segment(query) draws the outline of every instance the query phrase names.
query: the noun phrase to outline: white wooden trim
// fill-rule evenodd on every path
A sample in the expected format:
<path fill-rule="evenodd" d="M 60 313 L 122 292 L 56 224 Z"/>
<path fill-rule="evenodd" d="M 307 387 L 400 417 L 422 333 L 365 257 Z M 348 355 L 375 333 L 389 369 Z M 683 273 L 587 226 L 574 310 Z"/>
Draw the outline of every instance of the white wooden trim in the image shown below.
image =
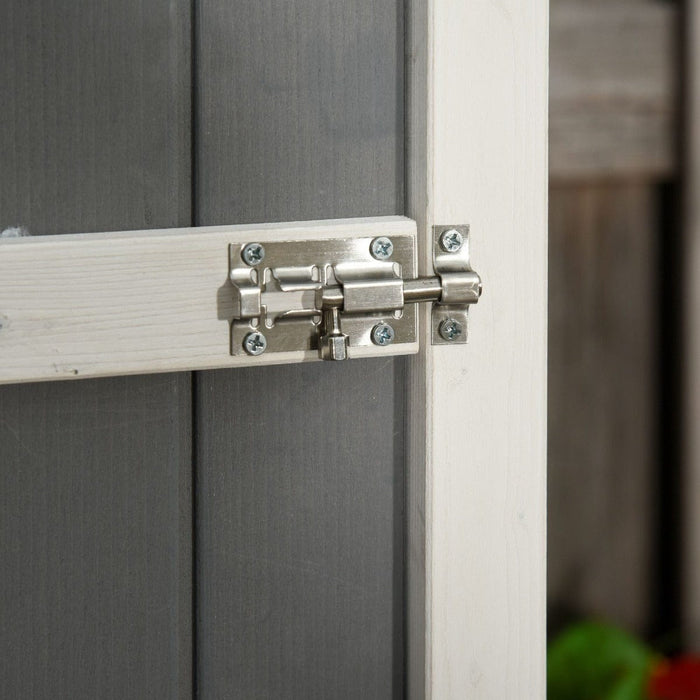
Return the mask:
<path fill-rule="evenodd" d="M 228 281 L 228 244 L 235 243 L 391 235 L 415 235 L 415 223 L 403 216 L 291 223 L 0 239 L 0 383 L 75 378 L 295 362 L 317 358 L 314 352 L 269 353 L 255 358 L 230 355 L 229 325 L 233 312 L 233 290 Z M 384 348 L 350 348 L 351 356 L 406 354 L 417 351 L 417 343 L 398 343 Z"/>
<path fill-rule="evenodd" d="M 684 641 L 691 651 L 700 651 L 700 0 L 690 0 L 685 6 L 686 45 L 687 49 L 686 62 L 687 66 L 685 132 L 683 136 L 686 156 L 685 187 L 684 292 L 684 363 L 685 373 L 683 385 L 684 399 L 683 502 L 683 559 L 682 613 L 684 626 Z"/>
<path fill-rule="evenodd" d="M 411 0 L 408 4 L 408 213 L 418 221 L 419 240 L 423 240 L 422 273 L 430 269 L 429 225 L 471 223 L 471 261 L 484 280 L 484 296 L 470 313 L 469 344 L 458 347 L 430 346 L 425 321 L 420 352 L 412 364 L 410 385 L 408 621 L 409 698 L 413 700 L 533 699 L 545 697 L 545 536 L 547 233 L 547 102 L 548 3 L 544 0 Z"/>

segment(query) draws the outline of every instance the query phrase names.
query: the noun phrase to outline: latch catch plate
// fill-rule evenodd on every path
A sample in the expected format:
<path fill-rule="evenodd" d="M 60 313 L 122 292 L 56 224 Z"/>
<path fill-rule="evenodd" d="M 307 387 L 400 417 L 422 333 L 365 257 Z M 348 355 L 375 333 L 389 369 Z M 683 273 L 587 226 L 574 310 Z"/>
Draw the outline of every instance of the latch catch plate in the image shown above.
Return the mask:
<path fill-rule="evenodd" d="M 433 227 L 433 267 L 441 282 L 442 292 L 441 301 L 433 303 L 431 318 L 432 331 L 431 340 L 433 345 L 446 345 L 463 344 L 467 343 L 468 311 L 470 304 L 477 303 L 482 291 L 482 284 L 479 275 L 471 269 L 469 239 L 469 225 L 441 225 Z M 450 241 L 452 245 L 445 245 L 445 240 Z"/>

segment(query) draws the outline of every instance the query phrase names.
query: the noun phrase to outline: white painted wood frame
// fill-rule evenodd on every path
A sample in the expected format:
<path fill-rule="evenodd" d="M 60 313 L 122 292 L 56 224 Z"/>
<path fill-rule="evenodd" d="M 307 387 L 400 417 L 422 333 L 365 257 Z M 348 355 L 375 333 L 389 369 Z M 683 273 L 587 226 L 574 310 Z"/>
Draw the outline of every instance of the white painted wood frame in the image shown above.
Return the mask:
<path fill-rule="evenodd" d="M 430 346 L 426 321 L 422 325 L 421 350 L 411 368 L 409 442 L 408 698 L 434 700 L 530 699 L 545 698 L 546 518 L 547 125 L 548 4 L 545 0 L 412 0 L 408 1 L 408 214 L 418 221 L 419 240 L 424 241 L 418 272 L 430 269 L 430 225 L 470 223 L 472 262 L 484 280 L 484 295 L 470 315 L 469 343 L 458 348 Z"/>
<path fill-rule="evenodd" d="M 684 151 L 685 155 L 684 208 L 685 233 L 684 240 L 684 376 L 683 389 L 684 401 L 683 422 L 683 540 L 682 615 L 684 627 L 684 643 L 694 652 L 700 651 L 700 0 L 690 0 L 683 6 L 687 15 L 684 19 L 686 52 L 685 115 Z"/>
<path fill-rule="evenodd" d="M 257 357 L 230 354 L 230 322 L 233 315 L 234 293 L 228 281 L 229 244 L 338 238 L 415 237 L 415 222 L 405 217 L 380 217 L 372 218 L 86 234 L 43 236 L 0 239 L 0 384 L 21 382 L 300 362 L 319 359 L 315 350 L 267 353 Z M 416 353 L 417 342 L 403 342 L 384 347 L 350 347 L 350 357 Z"/>

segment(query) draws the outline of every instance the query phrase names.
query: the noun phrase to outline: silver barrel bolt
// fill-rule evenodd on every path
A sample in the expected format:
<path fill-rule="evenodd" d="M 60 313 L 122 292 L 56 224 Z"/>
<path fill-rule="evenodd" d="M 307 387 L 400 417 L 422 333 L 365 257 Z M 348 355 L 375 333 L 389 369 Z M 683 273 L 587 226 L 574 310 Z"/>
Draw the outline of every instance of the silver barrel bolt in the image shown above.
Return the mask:
<path fill-rule="evenodd" d="M 377 223 L 372 235 L 361 235 L 362 230 L 354 231 L 349 238 L 335 237 L 302 240 L 261 242 L 250 239 L 228 244 L 229 281 L 234 290 L 229 348 L 233 355 L 266 356 L 289 352 L 303 353 L 303 359 L 309 359 L 309 351 L 316 350 L 322 360 L 342 361 L 353 355 L 366 356 L 407 351 L 418 342 L 418 315 L 413 304 L 430 304 L 430 343 L 458 347 L 467 342 L 469 306 L 478 303 L 482 288 L 481 278 L 471 267 L 469 257 L 469 224 L 451 223 L 429 225 L 429 243 L 433 266 L 417 276 L 416 224 L 412 221 L 405 229 Z"/>

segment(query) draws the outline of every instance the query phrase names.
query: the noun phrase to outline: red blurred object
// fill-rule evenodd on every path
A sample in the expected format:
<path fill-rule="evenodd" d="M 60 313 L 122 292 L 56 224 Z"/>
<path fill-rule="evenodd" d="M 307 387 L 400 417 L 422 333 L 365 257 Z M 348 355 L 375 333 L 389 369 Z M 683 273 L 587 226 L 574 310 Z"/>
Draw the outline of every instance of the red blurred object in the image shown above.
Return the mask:
<path fill-rule="evenodd" d="M 700 657 L 683 657 L 674 660 L 661 662 L 653 671 L 649 683 L 649 695 L 652 700 L 700 700 Z"/>

